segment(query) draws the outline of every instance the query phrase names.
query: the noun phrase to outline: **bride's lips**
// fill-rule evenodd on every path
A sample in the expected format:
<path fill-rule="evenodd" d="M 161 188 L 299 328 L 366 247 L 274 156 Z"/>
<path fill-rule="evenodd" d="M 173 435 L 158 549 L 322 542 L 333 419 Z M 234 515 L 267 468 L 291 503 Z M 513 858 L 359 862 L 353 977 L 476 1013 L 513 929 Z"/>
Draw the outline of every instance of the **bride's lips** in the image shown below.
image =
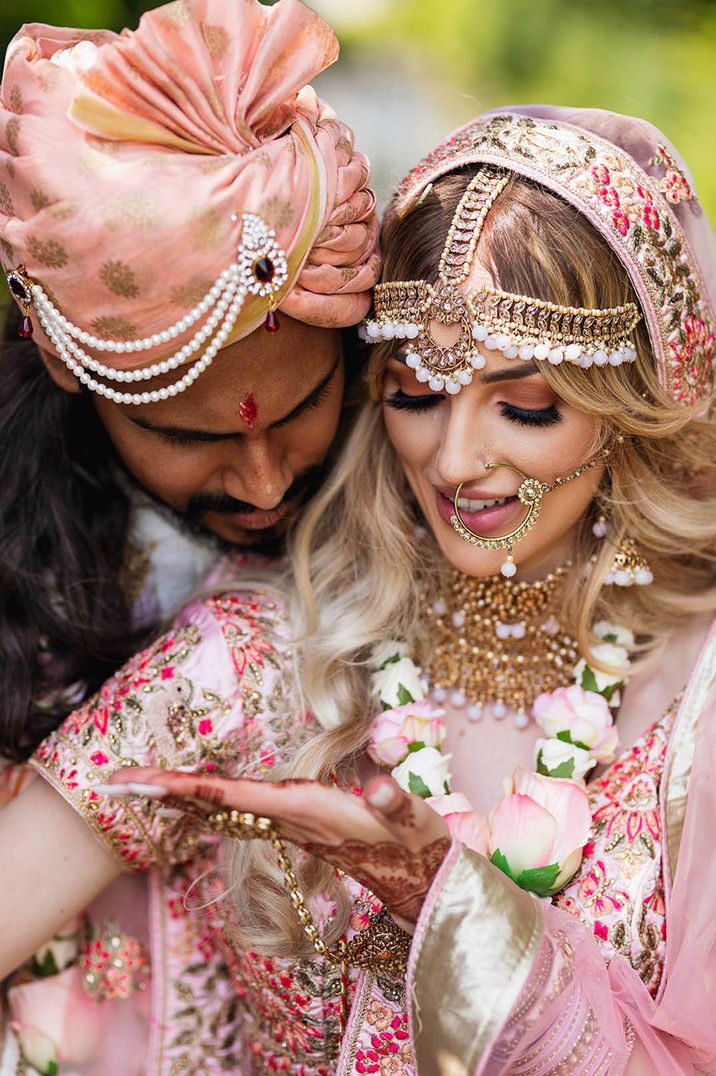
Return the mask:
<path fill-rule="evenodd" d="M 520 518 L 525 515 L 525 507 L 515 495 L 505 495 L 505 503 L 485 508 L 478 511 L 470 511 L 460 508 L 460 516 L 467 527 L 477 533 L 490 536 L 493 531 L 496 535 L 508 531 L 518 523 Z M 436 503 L 438 512 L 447 524 L 455 513 L 453 495 L 436 488 Z M 462 490 L 460 499 L 479 500 L 499 500 L 504 498 L 494 493 L 477 494 L 472 491 L 469 496 Z"/>

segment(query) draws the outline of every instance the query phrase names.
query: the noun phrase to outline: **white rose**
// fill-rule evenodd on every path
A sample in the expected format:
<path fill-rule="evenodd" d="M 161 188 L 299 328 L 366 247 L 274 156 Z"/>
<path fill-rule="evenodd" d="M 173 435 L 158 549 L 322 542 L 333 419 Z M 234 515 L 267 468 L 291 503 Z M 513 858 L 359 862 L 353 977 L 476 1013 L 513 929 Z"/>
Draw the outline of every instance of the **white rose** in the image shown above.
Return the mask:
<path fill-rule="evenodd" d="M 59 50 L 50 57 L 50 62 L 78 73 L 85 72 L 95 64 L 99 50 L 96 44 L 88 40 L 83 40 L 70 48 Z"/>
<path fill-rule="evenodd" d="M 372 668 L 379 670 L 389 661 L 397 657 L 399 659 L 407 656 L 408 650 L 406 643 L 402 641 L 390 640 L 386 640 L 379 644 L 373 652 L 371 663 Z"/>
<path fill-rule="evenodd" d="M 613 636 L 617 645 L 624 647 L 632 647 L 635 643 L 634 634 L 628 629 L 607 621 L 601 621 L 593 626 L 593 632 L 598 638 L 605 639 L 609 636 Z"/>
<path fill-rule="evenodd" d="M 391 708 L 403 705 L 412 701 L 418 701 L 424 698 L 426 693 L 425 688 L 420 678 L 418 669 L 410 658 L 402 657 L 397 661 L 391 662 L 381 669 L 373 674 L 373 689 L 382 703 Z"/>
<path fill-rule="evenodd" d="M 391 775 L 404 790 L 424 797 L 444 795 L 449 789 L 449 763 L 452 755 L 445 755 L 435 748 L 427 747 L 411 753 L 397 766 L 391 771 Z"/>
<path fill-rule="evenodd" d="M 592 759 L 589 752 L 577 746 L 555 739 L 539 739 L 535 746 L 536 767 L 539 773 L 548 776 L 557 776 L 566 777 L 576 780 L 583 779 L 586 773 L 596 765 L 596 760 Z M 558 768 L 567 764 L 567 769 L 570 762 L 574 765 L 571 772 L 554 773 Z"/>
<path fill-rule="evenodd" d="M 591 648 L 591 657 L 607 665 L 619 667 L 625 670 L 620 674 L 608 673 L 597 669 L 582 658 L 574 668 L 574 681 L 587 690 L 595 690 L 589 683 L 583 684 L 583 677 L 585 669 L 589 667 L 593 673 L 596 684 L 596 690 L 602 692 L 611 687 L 621 684 L 628 670 L 629 658 L 628 651 L 623 647 L 607 642 L 602 642 Z"/>

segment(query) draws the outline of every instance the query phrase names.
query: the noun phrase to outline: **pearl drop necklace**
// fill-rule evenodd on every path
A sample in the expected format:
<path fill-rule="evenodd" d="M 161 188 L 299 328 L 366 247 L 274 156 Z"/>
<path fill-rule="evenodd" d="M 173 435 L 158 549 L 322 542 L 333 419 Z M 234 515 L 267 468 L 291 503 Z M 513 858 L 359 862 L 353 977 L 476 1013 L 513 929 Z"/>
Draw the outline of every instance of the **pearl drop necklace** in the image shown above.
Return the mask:
<path fill-rule="evenodd" d="M 467 720 L 477 723 L 487 713 L 501 721 L 511 709 L 515 726 L 523 730 L 530 722 L 529 711 L 536 696 L 569 683 L 571 671 L 579 657 L 575 641 L 563 631 L 555 615 L 564 578 L 569 568 L 568 564 L 537 583 L 514 582 L 499 576 L 484 578 L 469 577 L 455 570 L 449 571 L 444 595 L 433 600 L 424 593 L 421 597 L 421 615 L 430 621 L 430 649 L 422 664 L 436 702 L 448 702 L 457 709 L 464 709 Z"/>

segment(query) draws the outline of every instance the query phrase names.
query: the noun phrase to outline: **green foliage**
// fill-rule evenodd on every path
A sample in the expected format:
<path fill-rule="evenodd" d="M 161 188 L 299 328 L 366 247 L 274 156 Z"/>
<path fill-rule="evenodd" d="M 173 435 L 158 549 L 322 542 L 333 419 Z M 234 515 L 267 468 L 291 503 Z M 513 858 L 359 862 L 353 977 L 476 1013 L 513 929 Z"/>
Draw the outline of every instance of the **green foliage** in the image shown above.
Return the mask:
<path fill-rule="evenodd" d="M 575 740 L 573 739 L 569 730 L 561 730 L 556 735 L 556 739 L 584 750 L 589 751 L 590 747 L 581 741 Z"/>
<path fill-rule="evenodd" d="M 586 0 L 446 0 L 393 0 L 387 5 L 381 32 L 395 46 L 408 43 L 419 50 L 422 78 L 437 79 L 446 87 L 442 97 L 463 105 L 453 124 L 467 120 L 476 112 L 508 104 L 538 102 L 602 108 L 643 117 L 662 129 L 684 155 L 695 178 L 697 189 L 713 220 L 716 215 L 716 141 L 711 136 L 716 105 L 716 5 L 708 0 L 603 0 L 598 4 Z"/>
<path fill-rule="evenodd" d="M 571 779 L 574 773 L 575 763 L 573 758 L 568 759 L 552 769 L 548 769 L 543 759 L 543 752 L 540 750 L 537 757 L 536 769 L 538 774 L 554 778 L 564 778 Z"/>
<path fill-rule="evenodd" d="M 543 897 L 548 895 L 554 887 L 559 871 L 559 865 L 555 863 L 542 867 L 522 870 L 517 874 L 512 871 L 506 858 L 499 848 L 491 856 L 491 862 L 521 888 L 533 892 L 538 896 Z"/>
<path fill-rule="evenodd" d="M 581 677 L 580 685 L 584 690 L 600 694 L 609 702 L 613 696 L 623 685 L 624 681 L 619 681 L 609 685 L 602 689 L 599 688 L 594 671 L 586 664 Z"/>
<path fill-rule="evenodd" d="M 409 786 L 409 791 L 413 794 L 417 795 L 423 798 L 429 798 L 432 794 L 429 788 L 422 778 L 410 771 L 408 780 Z"/>

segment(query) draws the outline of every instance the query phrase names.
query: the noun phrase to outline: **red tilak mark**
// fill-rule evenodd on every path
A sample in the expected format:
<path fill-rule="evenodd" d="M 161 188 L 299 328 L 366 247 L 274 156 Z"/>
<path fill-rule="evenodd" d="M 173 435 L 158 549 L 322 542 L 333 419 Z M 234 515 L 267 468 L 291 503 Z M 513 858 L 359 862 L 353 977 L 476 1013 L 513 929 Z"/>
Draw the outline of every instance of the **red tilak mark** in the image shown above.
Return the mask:
<path fill-rule="evenodd" d="M 258 406 L 253 393 L 249 392 L 241 402 L 239 410 L 240 417 L 246 422 L 250 429 L 254 428 L 256 420 L 258 416 Z"/>

